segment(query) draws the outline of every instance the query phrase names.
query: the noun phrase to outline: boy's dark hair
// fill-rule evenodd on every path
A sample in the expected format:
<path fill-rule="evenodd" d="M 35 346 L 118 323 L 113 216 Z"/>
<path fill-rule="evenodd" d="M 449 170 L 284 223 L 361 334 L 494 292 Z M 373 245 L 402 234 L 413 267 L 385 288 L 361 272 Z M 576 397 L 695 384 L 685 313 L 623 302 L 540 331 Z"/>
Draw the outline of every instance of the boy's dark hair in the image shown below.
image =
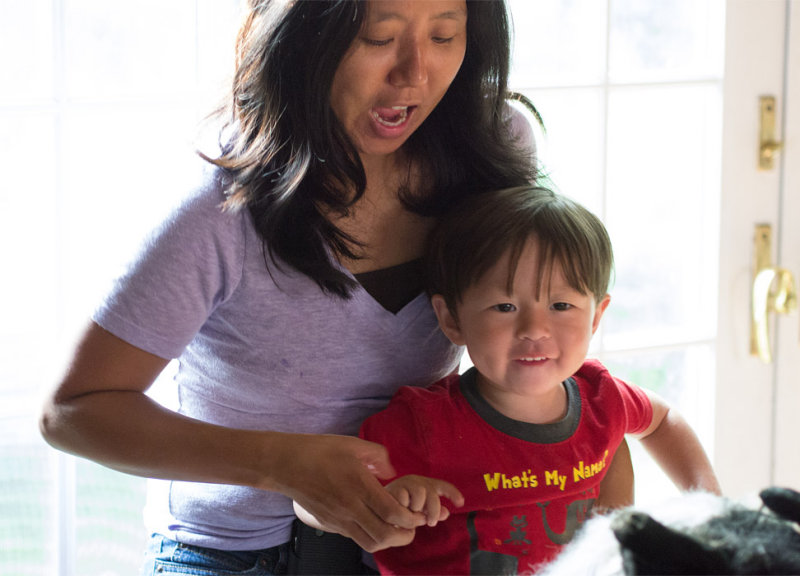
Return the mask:
<path fill-rule="evenodd" d="M 228 207 L 247 207 L 273 263 L 277 258 L 314 279 L 324 290 L 347 298 L 357 282 L 331 262 L 330 251 L 357 259 L 359 243 L 333 225 L 326 215 L 344 215 L 364 193 L 367 179 L 355 148 L 330 108 L 330 92 L 333 76 L 344 54 L 361 29 L 368 5 L 364 0 L 300 1 L 250 0 L 250 11 L 238 37 L 235 83 L 227 109 L 230 138 L 221 157 L 210 161 L 227 170 L 229 176 Z M 464 61 L 444 98 L 404 146 L 410 162 L 422 168 L 424 191 L 401 190 L 401 197 L 408 209 L 427 216 L 445 213 L 456 199 L 472 191 L 523 184 L 532 178 L 534 167 L 530 152 L 509 138 L 507 102 L 510 53 L 510 24 L 505 1 L 468 1 L 467 43 Z"/>
<path fill-rule="evenodd" d="M 518 260 L 528 240 L 533 237 L 537 242 L 539 272 L 537 282 L 537 292 L 543 288 L 555 262 L 559 263 L 570 286 L 583 294 L 592 294 L 598 302 L 607 294 L 613 267 L 613 255 L 610 239 L 602 222 L 590 211 L 575 201 L 542 187 L 523 186 L 488 192 L 470 197 L 443 218 L 432 235 L 426 260 L 427 287 L 429 293 L 443 296 L 451 313 L 457 317 L 457 307 L 467 289 L 476 282 L 505 255 L 509 255 L 508 291 L 511 291 Z"/>

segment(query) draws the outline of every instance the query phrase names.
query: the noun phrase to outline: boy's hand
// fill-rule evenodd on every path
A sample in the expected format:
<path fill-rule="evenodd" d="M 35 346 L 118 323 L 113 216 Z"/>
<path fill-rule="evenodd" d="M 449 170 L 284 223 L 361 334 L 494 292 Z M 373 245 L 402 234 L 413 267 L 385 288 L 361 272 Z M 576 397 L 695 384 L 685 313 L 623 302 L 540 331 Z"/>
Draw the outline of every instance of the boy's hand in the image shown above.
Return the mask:
<path fill-rule="evenodd" d="M 407 475 L 395 479 L 386 486 L 387 491 L 402 505 L 414 512 L 421 512 L 425 514 L 427 525 L 433 527 L 439 522 L 447 519 L 451 513 L 441 502 L 441 497 L 446 497 L 456 508 L 464 505 L 464 497 L 456 487 L 446 481 L 414 475 Z"/>
<path fill-rule="evenodd" d="M 271 453 L 271 458 L 283 465 L 271 467 L 280 471 L 278 481 L 264 488 L 279 491 L 293 499 L 298 516 L 307 524 L 318 529 L 343 535 L 352 539 L 366 551 L 373 552 L 389 547 L 404 546 L 413 540 L 416 528 L 426 524 L 424 513 L 412 511 L 398 502 L 378 480 L 396 476 L 385 448 L 380 445 L 353 437 L 328 435 L 300 434 L 285 434 Z"/>

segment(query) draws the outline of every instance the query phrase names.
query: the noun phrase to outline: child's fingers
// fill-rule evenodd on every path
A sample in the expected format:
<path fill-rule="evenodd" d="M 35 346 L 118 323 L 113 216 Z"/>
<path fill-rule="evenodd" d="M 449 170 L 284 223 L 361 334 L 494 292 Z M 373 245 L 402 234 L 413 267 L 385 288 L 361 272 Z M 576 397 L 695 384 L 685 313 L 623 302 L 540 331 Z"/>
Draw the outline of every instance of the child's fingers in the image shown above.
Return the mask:
<path fill-rule="evenodd" d="M 460 507 L 464 505 L 464 498 L 461 492 L 451 483 L 440 480 L 436 480 L 437 484 L 437 494 L 448 499 L 455 507 Z"/>
<path fill-rule="evenodd" d="M 447 498 L 455 507 L 461 507 L 464 503 L 464 498 L 460 491 L 453 485 L 447 482 L 440 480 L 432 480 L 435 484 L 435 495 L 433 491 L 429 492 L 428 502 L 425 510 L 427 521 L 429 526 L 435 526 L 437 522 L 446 520 L 450 515 L 449 509 L 441 504 L 441 497 Z"/>
<path fill-rule="evenodd" d="M 421 512 L 426 511 L 428 503 L 428 498 L 431 493 L 430 487 L 426 485 L 426 481 L 421 483 L 416 483 L 406 488 L 409 495 L 410 502 L 408 505 L 409 509 L 415 512 Z"/>
<path fill-rule="evenodd" d="M 442 480 L 413 475 L 409 475 L 400 478 L 391 483 L 387 488 L 401 505 L 414 512 L 423 512 L 428 526 L 435 526 L 438 522 L 446 520 L 450 515 L 450 511 L 442 505 L 441 498 L 447 498 L 454 507 L 464 506 L 464 498 L 460 491 L 452 484 Z"/>
<path fill-rule="evenodd" d="M 394 495 L 397 500 L 399 504 L 407 508 L 410 508 L 411 498 L 408 490 L 404 488 L 401 490 L 397 491 Z"/>
<path fill-rule="evenodd" d="M 427 496 L 424 510 L 427 521 L 427 525 L 431 527 L 435 526 L 439 521 L 443 521 L 449 514 L 446 508 L 441 504 L 441 500 L 438 494 L 432 491 L 427 494 Z M 445 516 L 441 517 L 444 512 Z"/>

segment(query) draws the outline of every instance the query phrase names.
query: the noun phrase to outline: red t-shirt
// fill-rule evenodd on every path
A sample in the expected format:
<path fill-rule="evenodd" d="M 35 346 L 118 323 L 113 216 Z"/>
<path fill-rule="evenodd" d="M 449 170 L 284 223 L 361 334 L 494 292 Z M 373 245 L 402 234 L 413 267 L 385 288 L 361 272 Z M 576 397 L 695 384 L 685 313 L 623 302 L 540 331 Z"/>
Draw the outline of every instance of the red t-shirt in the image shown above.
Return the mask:
<path fill-rule="evenodd" d="M 552 559 L 585 520 L 597 496 L 599 483 L 625 434 L 645 431 L 652 419 L 652 406 L 643 391 L 614 377 L 597 361 L 590 360 L 571 378 L 564 382 L 568 397 L 568 414 L 559 422 L 541 425 L 510 420 L 491 407 L 476 391 L 474 368 L 460 376 L 447 377 L 427 389 L 402 387 L 386 409 L 364 421 L 360 437 L 385 445 L 398 475 L 415 474 L 443 479 L 455 485 L 465 497 L 465 506 L 455 509 L 450 505 L 451 518 L 433 528 L 418 527 L 414 541 L 407 546 L 387 549 L 374 555 L 382 574 L 516 574 L 530 571 Z"/>

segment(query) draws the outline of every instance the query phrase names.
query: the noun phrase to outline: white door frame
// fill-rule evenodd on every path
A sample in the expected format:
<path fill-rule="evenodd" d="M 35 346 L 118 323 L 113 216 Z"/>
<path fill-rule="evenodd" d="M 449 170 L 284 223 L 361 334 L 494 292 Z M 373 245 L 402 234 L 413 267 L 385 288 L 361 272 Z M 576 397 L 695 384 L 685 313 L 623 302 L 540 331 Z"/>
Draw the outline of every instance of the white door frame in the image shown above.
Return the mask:
<path fill-rule="evenodd" d="M 724 87 L 722 193 L 720 232 L 720 290 L 714 462 L 725 492 L 737 496 L 774 484 L 800 486 L 798 451 L 794 445 L 800 434 L 800 419 L 796 413 L 800 407 L 800 354 L 797 317 L 773 319 L 775 364 L 765 364 L 750 354 L 750 292 L 753 269 L 753 236 L 756 223 L 770 223 L 774 233 L 773 262 L 800 273 L 800 236 L 786 223 L 800 215 L 800 199 L 797 146 L 792 143 L 791 136 L 800 137 L 800 127 L 795 117 L 791 126 L 783 122 L 789 118 L 787 102 L 794 100 L 794 114 L 800 114 L 800 73 L 794 73 L 791 86 L 783 86 L 790 67 L 785 65 L 787 1 L 793 3 L 794 68 L 800 67 L 800 24 L 800 0 L 727 0 L 726 63 Z M 772 171 L 758 171 L 759 96 L 774 95 L 777 100 L 779 138 L 787 140 Z"/>

